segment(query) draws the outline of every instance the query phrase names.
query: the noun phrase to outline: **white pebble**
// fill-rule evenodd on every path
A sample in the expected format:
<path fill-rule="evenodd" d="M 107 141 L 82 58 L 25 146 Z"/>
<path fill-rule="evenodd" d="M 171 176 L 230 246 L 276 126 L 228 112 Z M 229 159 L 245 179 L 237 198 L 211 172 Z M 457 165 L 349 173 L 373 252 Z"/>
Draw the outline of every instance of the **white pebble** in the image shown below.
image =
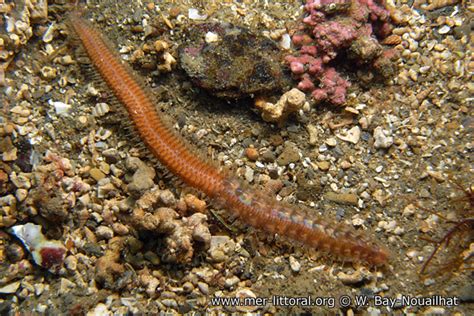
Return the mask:
<path fill-rule="evenodd" d="M 192 20 L 203 20 L 207 19 L 207 15 L 200 15 L 198 10 L 194 8 L 189 8 L 188 11 L 188 18 Z"/>
<path fill-rule="evenodd" d="M 206 43 L 211 43 L 219 41 L 220 39 L 218 34 L 213 32 L 207 32 L 205 35 L 205 39 Z"/>
<path fill-rule="evenodd" d="M 63 115 L 67 114 L 71 107 L 71 105 L 59 101 L 55 101 L 49 100 L 49 102 L 48 103 L 53 106 L 54 106 L 56 114 L 61 115 Z"/>
<path fill-rule="evenodd" d="M 289 34 L 285 33 L 286 34 L 283 34 L 279 43 L 279 44 L 281 48 L 286 50 L 290 49 L 291 45 L 291 38 Z"/>
<path fill-rule="evenodd" d="M 438 31 L 439 34 L 448 34 L 446 33 L 450 32 L 451 28 L 447 25 L 443 25 Z"/>

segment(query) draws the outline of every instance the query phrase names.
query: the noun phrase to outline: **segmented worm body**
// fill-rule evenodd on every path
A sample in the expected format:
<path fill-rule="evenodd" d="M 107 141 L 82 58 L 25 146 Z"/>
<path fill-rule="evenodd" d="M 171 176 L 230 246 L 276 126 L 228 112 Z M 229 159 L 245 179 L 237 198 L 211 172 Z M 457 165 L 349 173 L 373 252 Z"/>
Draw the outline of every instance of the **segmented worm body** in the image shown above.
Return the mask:
<path fill-rule="evenodd" d="M 385 264 L 388 260 L 388 252 L 360 233 L 347 226 L 317 219 L 305 209 L 276 201 L 276 200 L 248 187 L 238 180 L 222 172 L 211 163 L 194 153 L 189 145 L 166 124 L 156 111 L 151 92 L 135 78 L 133 71 L 121 61 L 98 30 L 76 13 L 72 13 L 68 19 L 73 32 L 77 35 L 93 65 L 116 97 L 126 109 L 131 121 L 140 137 L 152 154 L 170 171 L 189 185 L 203 192 L 236 215 L 247 224 L 271 233 L 277 233 L 348 261 L 363 261 L 376 266 Z"/>

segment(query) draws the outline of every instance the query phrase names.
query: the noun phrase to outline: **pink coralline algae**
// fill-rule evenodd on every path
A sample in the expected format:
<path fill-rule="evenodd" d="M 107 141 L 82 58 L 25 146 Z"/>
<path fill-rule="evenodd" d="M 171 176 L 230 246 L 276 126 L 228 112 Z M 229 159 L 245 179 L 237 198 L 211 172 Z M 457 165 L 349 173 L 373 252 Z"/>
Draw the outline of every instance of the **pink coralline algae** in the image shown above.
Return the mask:
<path fill-rule="evenodd" d="M 392 27 L 389 21 L 389 12 L 385 7 L 383 1 L 367 0 L 306 0 L 305 10 L 309 14 L 303 19 L 303 23 L 292 38 L 293 44 L 298 47 L 298 54 L 287 56 L 286 59 L 295 78 L 299 80 L 298 88 L 311 94 L 316 102 L 327 101 L 336 105 L 345 104 L 347 88 L 351 85 L 335 68 L 337 57 L 341 57 L 340 61 L 347 60 L 358 66 L 367 65 L 383 78 L 388 78 L 395 73 L 395 66 L 394 62 L 398 57 L 396 50 L 384 50 L 376 38 L 384 38 L 391 33 Z"/>

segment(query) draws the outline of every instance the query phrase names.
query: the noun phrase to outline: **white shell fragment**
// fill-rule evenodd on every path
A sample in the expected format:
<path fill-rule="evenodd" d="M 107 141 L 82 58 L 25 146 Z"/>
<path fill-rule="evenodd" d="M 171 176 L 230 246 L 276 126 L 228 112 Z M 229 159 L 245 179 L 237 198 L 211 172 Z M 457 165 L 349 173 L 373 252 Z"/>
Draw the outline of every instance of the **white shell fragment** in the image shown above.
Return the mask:
<path fill-rule="evenodd" d="M 35 263 L 53 272 L 57 272 L 64 260 L 66 252 L 66 249 L 60 241 L 54 240 L 47 240 L 41 231 L 41 226 L 30 223 L 23 225 L 16 225 L 11 228 L 11 232 L 23 243 L 26 248 L 32 255 Z"/>
<path fill-rule="evenodd" d="M 53 106 L 54 106 L 56 114 L 61 115 L 63 115 L 67 114 L 71 107 L 71 105 L 59 101 L 55 101 L 49 100 L 49 102 L 48 103 Z"/>
<path fill-rule="evenodd" d="M 48 28 L 45 32 L 42 37 L 43 42 L 48 43 L 52 41 L 53 39 L 54 32 L 55 28 L 55 23 L 53 22 Z"/>
<path fill-rule="evenodd" d="M 206 43 L 210 43 L 219 41 L 220 39 L 218 34 L 213 32 L 207 32 L 205 35 L 205 39 Z"/>
<path fill-rule="evenodd" d="M 360 130 L 359 126 L 354 126 L 354 127 L 347 131 L 346 135 L 340 134 L 335 135 L 340 139 L 344 141 L 356 144 L 359 142 L 361 134 L 361 130 Z"/>
<path fill-rule="evenodd" d="M 207 19 L 207 15 L 206 14 L 202 15 L 200 15 L 198 10 L 194 8 L 189 8 L 188 11 L 188 18 L 192 20 L 203 20 Z"/>
<path fill-rule="evenodd" d="M 286 33 L 281 36 L 281 38 L 279 44 L 282 49 L 289 50 L 291 47 L 291 38 L 289 34 L 287 33 Z"/>

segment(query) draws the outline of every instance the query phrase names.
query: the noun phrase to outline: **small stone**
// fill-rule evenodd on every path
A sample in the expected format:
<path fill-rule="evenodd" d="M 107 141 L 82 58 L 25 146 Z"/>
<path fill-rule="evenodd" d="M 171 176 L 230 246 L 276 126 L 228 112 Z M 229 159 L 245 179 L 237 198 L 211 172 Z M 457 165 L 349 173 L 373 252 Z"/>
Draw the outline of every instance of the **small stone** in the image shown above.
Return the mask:
<path fill-rule="evenodd" d="M 194 212 L 198 212 L 202 213 L 205 212 L 206 206 L 206 202 L 203 200 L 201 200 L 195 196 L 191 194 L 187 194 L 184 198 L 186 204 L 188 208 L 189 209 L 190 209 Z"/>
<path fill-rule="evenodd" d="M 336 138 L 332 137 L 330 138 L 328 138 L 325 142 L 327 145 L 331 147 L 335 147 L 337 145 L 337 141 Z"/>
<path fill-rule="evenodd" d="M 327 171 L 329 169 L 330 165 L 331 164 L 327 161 L 318 161 L 317 164 L 318 168 L 323 171 Z"/>
<path fill-rule="evenodd" d="M 351 163 L 345 160 L 343 162 L 342 160 L 340 167 L 341 165 L 341 169 L 345 170 L 349 169 L 352 165 Z"/>
<path fill-rule="evenodd" d="M 66 257 L 66 260 L 65 258 L 64 263 L 67 269 L 71 271 L 75 271 L 77 268 L 77 259 L 76 257 L 71 255 L 71 256 Z"/>
<path fill-rule="evenodd" d="M 154 42 L 154 48 L 156 52 L 162 52 L 168 49 L 169 48 L 169 44 L 165 41 L 161 40 L 158 40 Z"/>
<path fill-rule="evenodd" d="M 445 178 L 442 172 L 438 171 L 427 170 L 428 175 L 435 179 L 438 182 L 444 182 L 445 180 Z"/>
<path fill-rule="evenodd" d="M 251 298 L 256 299 L 257 297 L 255 293 L 250 290 L 250 289 L 245 288 L 243 289 L 238 290 L 235 296 L 241 300 L 242 301 L 246 298 Z M 260 306 L 249 305 L 245 305 L 241 304 L 243 305 L 236 306 L 236 310 L 240 312 L 244 312 L 247 313 L 256 311 L 259 307 Z"/>
<path fill-rule="evenodd" d="M 21 281 L 17 281 L 6 285 L 2 287 L 0 287 L 0 293 L 3 294 L 12 294 L 16 292 L 19 288 L 21 283 L 19 282 Z"/>
<path fill-rule="evenodd" d="M 35 295 L 38 296 L 39 296 L 44 292 L 45 286 L 43 283 L 36 283 L 35 285 L 34 283 Z"/>
<path fill-rule="evenodd" d="M 175 198 L 173 193 L 169 190 L 164 190 L 160 192 L 160 199 L 162 203 L 166 206 L 171 206 L 176 204 L 176 198 Z"/>
<path fill-rule="evenodd" d="M 183 290 L 185 293 L 189 293 L 193 291 L 194 290 L 194 286 L 191 282 L 187 281 L 189 282 L 185 282 L 182 286 Z"/>
<path fill-rule="evenodd" d="M 101 117 L 108 113 L 110 110 L 109 104 L 101 102 L 103 103 L 97 103 L 95 107 L 94 107 L 92 111 L 92 115 L 96 117 Z"/>
<path fill-rule="evenodd" d="M 97 168 L 92 168 L 91 170 L 90 168 L 89 174 L 94 180 L 99 181 L 104 178 L 105 178 L 106 175 L 99 169 Z"/>
<path fill-rule="evenodd" d="M 3 151 L 2 160 L 5 162 L 13 161 L 17 160 L 17 148 L 15 147 L 14 146 L 11 150 L 4 152 Z"/>
<path fill-rule="evenodd" d="M 364 269 L 360 269 L 362 270 L 358 270 L 351 274 L 349 274 L 342 272 L 342 271 L 337 274 L 337 277 L 343 284 L 348 285 L 353 285 L 361 282 L 365 279 L 366 279 L 368 275 L 367 274 L 368 272 Z"/>
<path fill-rule="evenodd" d="M 438 33 L 443 35 L 449 33 L 451 29 L 450 26 L 446 25 L 443 25 L 442 27 L 438 29 Z"/>
<path fill-rule="evenodd" d="M 248 166 L 245 167 L 245 172 L 244 176 L 247 182 L 249 183 L 253 182 L 254 178 L 254 170 Z"/>
<path fill-rule="evenodd" d="M 114 233 L 120 236 L 128 235 L 129 231 L 128 227 L 121 223 L 114 223 L 112 226 L 112 231 L 113 229 Z"/>
<path fill-rule="evenodd" d="M 269 150 L 265 150 L 262 155 L 262 160 L 265 162 L 270 162 L 270 163 L 275 161 L 276 159 L 276 157 L 273 151 Z"/>
<path fill-rule="evenodd" d="M 306 127 L 307 131 L 309 135 L 309 144 L 312 145 L 316 145 L 318 140 L 318 132 L 317 128 L 313 125 L 312 124 L 308 124 Z"/>
<path fill-rule="evenodd" d="M 202 282 L 198 282 L 197 287 L 198 285 L 199 290 L 205 295 L 209 294 L 209 287 L 207 283 Z"/>
<path fill-rule="evenodd" d="M 293 257 L 294 256 L 290 256 L 289 259 L 290 267 L 293 272 L 299 272 L 301 268 L 301 266 L 300 262 Z"/>
<path fill-rule="evenodd" d="M 246 157 L 251 161 L 256 161 L 258 159 L 259 155 L 258 150 L 252 147 L 248 147 L 250 148 L 246 148 L 245 153 Z"/>
<path fill-rule="evenodd" d="M 110 239 L 114 236 L 114 232 L 113 231 L 110 227 L 104 226 L 98 226 L 95 232 L 97 237 L 100 239 L 104 239 L 106 240 Z"/>
<path fill-rule="evenodd" d="M 127 158 L 126 164 L 128 169 L 136 170 L 132 177 L 132 181 L 128 185 L 128 190 L 134 194 L 141 195 L 146 191 L 152 188 L 154 184 L 153 180 L 156 174 L 155 168 L 150 167 L 143 162 L 139 159 L 134 157 Z"/>
<path fill-rule="evenodd" d="M 209 256 L 211 261 L 216 262 L 222 262 L 227 260 L 228 256 L 234 252 L 235 248 L 235 242 L 227 236 L 211 236 L 210 247 L 208 251 Z"/>
<path fill-rule="evenodd" d="M 434 306 L 430 306 L 422 313 L 425 315 L 445 315 L 446 311 L 446 309 L 442 307 Z"/>
<path fill-rule="evenodd" d="M 375 148 L 379 149 L 380 148 L 387 149 L 392 145 L 394 141 L 393 137 L 389 136 L 388 137 L 382 127 L 378 126 L 380 127 L 375 128 L 373 135 L 373 136 L 375 140 L 374 145 Z"/>
<path fill-rule="evenodd" d="M 402 213 L 402 215 L 406 217 L 410 216 L 414 214 L 416 209 L 415 205 L 411 204 L 410 204 L 408 205 L 404 208 L 404 209 Z"/>
<path fill-rule="evenodd" d="M 48 66 L 44 66 L 40 71 L 41 75 L 42 78 L 48 80 L 54 79 L 55 78 L 57 74 L 57 70 L 54 68 Z"/>
<path fill-rule="evenodd" d="M 288 143 L 283 150 L 279 157 L 276 160 L 279 166 L 285 166 L 291 163 L 293 163 L 298 162 L 300 158 L 299 153 L 299 151 L 296 145 L 292 143 Z"/>
<path fill-rule="evenodd" d="M 240 280 L 237 276 L 233 276 L 231 277 L 226 279 L 224 283 L 225 288 L 232 288 L 232 287 L 240 282 Z"/>
<path fill-rule="evenodd" d="M 205 42 L 208 43 L 212 43 L 217 42 L 221 40 L 218 34 L 214 32 L 207 32 L 205 35 Z"/>
<path fill-rule="evenodd" d="M 54 101 L 50 100 L 48 103 L 53 106 L 57 115 L 65 115 L 68 113 L 72 106 L 63 102 L 59 101 Z"/>
<path fill-rule="evenodd" d="M 70 290 L 75 288 L 77 286 L 73 282 L 65 278 L 61 278 L 60 284 L 59 291 L 58 291 L 60 295 L 63 295 L 69 292 L 70 292 Z"/>
<path fill-rule="evenodd" d="M 17 199 L 19 202 L 23 202 L 26 198 L 28 195 L 28 191 L 25 189 L 17 189 L 15 193 L 15 195 Z"/>
<path fill-rule="evenodd" d="M 429 286 L 435 284 L 436 282 L 433 278 L 429 278 L 425 280 L 424 280 L 423 284 L 426 286 Z"/>
<path fill-rule="evenodd" d="M 353 205 L 357 205 L 358 203 L 358 198 L 356 194 L 348 193 L 341 193 L 327 192 L 324 196 L 325 199 L 338 203 L 345 204 Z"/>
<path fill-rule="evenodd" d="M 361 130 L 360 130 L 359 126 L 354 126 L 354 127 L 347 131 L 348 132 L 344 135 L 339 134 L 335 135 L 340 139 L 351 143 L 356 144 L 359 142 L 361 134 Z"/>

